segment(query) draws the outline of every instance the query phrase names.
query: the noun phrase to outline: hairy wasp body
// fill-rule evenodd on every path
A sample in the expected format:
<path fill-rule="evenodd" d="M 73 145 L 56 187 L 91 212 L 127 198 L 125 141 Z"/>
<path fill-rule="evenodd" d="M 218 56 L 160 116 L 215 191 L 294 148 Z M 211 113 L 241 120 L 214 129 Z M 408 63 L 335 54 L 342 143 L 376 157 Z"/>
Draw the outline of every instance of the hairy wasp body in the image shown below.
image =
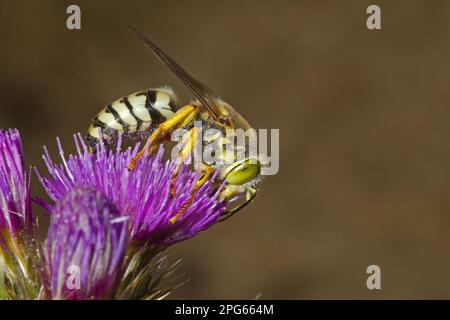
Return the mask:
<path fill-rule="evenodd" d="M 178 109 L 175 104 L 175 97 L 173 91 L 169 88 L 159 88 L 140 91 L 121 98 L 104 107 L 93 119 L 87 134 L 87 139 L 92 150 L 96 149 L 101 135 L 104 142 L 108 144 L 114 142 L 116 137 L 120 134 L 130 137 L 139 137 L 147 135 L 153 129 L 173 116 Z"/>
<path fill-rule="evenodd" d="M 217 145 L 225 147 L 215 156 L 215 160 L 201 162 L 200 167 L 202 173 L 193 190 L 190 199 L 171 217 L 170 222 L 174 223 L 193 202 L 194 196 L 199 187 L 212 178 L 213 171 L 219 171 L 218 179 L 219 185 L 225 180 L 225 186 L 220 195 L 221 199 L 245 195 L 245 201 L 236 207 L 226 211 L 221 218 L 225 219 L 237 212 L 251 202 L 258 192 L 257 184 L 261 181 L 261 161 L 256 157 L 250 157 L 239 158 L 237 154 L 247 154 L 248 146 L 244 145 L 236 148 L 223 135 L 228 131 L 234 132 L 238 129 L 248 130 L 252 127 L 236 110 L 213 94 L 207 86 L 193 77 L 154 43 L 137 30 L 128 26 L 163 64 L 167 66 L 188 89 L 192 92 L 196 100 L 179 108 L 175 104 L 175 96 L 172 90 L 168 88 L 152 89 L 141 91 L 119 99 L 103 108 L 94 118 L 88 130 L 87 139 L 93 152 L 95 152 L 100 139 L 108 144 L 115 142 L 119 134 L 131 137 L 142 137 L 149 136 L 146 148 L 142 149 L 129 164 L 129 170 L 133 170 L 140 158 L 155 151 L 159 145 L 171 140 L 171 134 L 178 129 L 186 129 L 181 142 L 181 147 L 177 155 L 178 164 L 173 174 L 170 193 L 175 197 L 174 181 L 185 159 L 191 155 L 195 148 L 201 130 L 193 124 L 200 121 L 202 127 L 215 130 L 215 133 L 209 135 L 207 141 L 202 141 L 203 150 L 214 149 Z"/>

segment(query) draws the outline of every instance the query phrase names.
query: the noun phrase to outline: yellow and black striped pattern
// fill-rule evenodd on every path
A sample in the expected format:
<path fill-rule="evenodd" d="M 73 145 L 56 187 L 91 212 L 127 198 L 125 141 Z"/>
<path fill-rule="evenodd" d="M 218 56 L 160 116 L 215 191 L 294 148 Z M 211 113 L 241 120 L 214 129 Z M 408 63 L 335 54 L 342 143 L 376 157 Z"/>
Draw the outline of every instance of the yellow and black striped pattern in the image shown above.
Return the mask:
<path fill-rule="evenodd" d="M 169 88 L 160 88 L 156 89 L 151 89 L 140 91 L 119 99 L 109 104 L 104 108 L 94 117 L 88 130 L 87 139 L 91 148 L 95 151 L 101 135 L 104 142 L 109 144 L 116 138 L 119 133 L 127 136 L 131 136 L 149 132 L 150 130 L 173 116 L 177 109 L 175 102 L 175 97 L 173 91 Z"/>

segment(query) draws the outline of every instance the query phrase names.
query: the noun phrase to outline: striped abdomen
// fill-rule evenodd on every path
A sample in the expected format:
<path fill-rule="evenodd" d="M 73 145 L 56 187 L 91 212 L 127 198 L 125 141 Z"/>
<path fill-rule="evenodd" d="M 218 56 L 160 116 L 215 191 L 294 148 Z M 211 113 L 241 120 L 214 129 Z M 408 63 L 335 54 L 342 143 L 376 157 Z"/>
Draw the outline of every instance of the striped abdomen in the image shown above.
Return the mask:
<path fill-rule="evenodd" d="M 108 105 L 95 116 L 88 130 L 87 139 L 91 148 L 95 150 L 100 138 L 100 132 L 104 143 L 112 143 L 119 133 L 129 136 L 138 135 L 146 132 L 173 116 L 177 109 L 174 103 L 175 99 L 172 89 L 167 88 L 160 89 L 149 89 L 144 91 L 140 91 L 117 100 Z"/>

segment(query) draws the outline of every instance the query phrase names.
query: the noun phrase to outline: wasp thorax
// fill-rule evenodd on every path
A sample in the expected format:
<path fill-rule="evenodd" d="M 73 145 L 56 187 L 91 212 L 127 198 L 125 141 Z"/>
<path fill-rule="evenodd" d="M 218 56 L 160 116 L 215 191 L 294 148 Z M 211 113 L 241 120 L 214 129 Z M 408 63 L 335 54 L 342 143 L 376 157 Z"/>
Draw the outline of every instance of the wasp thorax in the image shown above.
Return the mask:
<path fill-rule="evenodd" d="M 220 116 L 218 119 L 218 121 L 219 125 L 225 128 L 234 128 L 234 123 L 232 119 L 228 116 Z"/>

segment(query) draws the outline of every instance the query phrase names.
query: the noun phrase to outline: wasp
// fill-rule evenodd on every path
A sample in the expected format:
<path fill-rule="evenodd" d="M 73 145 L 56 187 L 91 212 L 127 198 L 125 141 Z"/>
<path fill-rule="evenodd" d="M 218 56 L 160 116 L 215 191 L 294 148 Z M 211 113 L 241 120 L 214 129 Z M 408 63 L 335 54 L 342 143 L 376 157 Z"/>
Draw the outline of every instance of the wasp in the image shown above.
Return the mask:
<path fill-rule="evenodd" d="M 148 140 L 144 148 L 132 159 L 128 169 L 133 170 L 137 163 L 143 156 L 151 154 L 163 143 L 170 141 L 171 135 L 176 129 L 186 129 L 185 133 L 181 140 L 181 147 L 178 153 L 178 162 L 172 177 L 170 195 L 175 196 L 174 181 L 185 159 L 192 154 L 199 135 L 199 128 L 192 124 L 197 121 L 202 123 L 202 127 L 215 130 L 216 134 L 210 134 L 202 144 L 202 148 L 209 148 L 213 145 L 220 144 L 224 145 L 224 150 L 221 154 L 217 155 L 218 161 L 200 163 L 201 173 L 192 191 L 191 197 L 169 221 L 173 224 L 193 202 L 195 193 L 204 183 L 210 179 L 215 171 L 220 173 L 216 176 L 224 186 L 219 196 L 220 199 L 229 199 L 240 196 L 245 196 L 245 200 L 235 207 L 227 210 L 223 213 L 220 219 L 222 221 L 233 215 L 251 202 L 257 194 L 259 190 L 257 186 L 261 180 L 261 162 L 255 157 L 241 158 L 231 163 L 219 160 L 229 159 L 236 159 L 239 152 L 246 152 L 246 147 L 229 147 L 229 139 L 222 137 L 225 131 L 229 132 L 238 129 L 248 130 L 252 127 L 236 110 L 227 103 L 220 99 L 204 84 L 189 74 L 186 70 L 143 34 L 131 26 L 127 24 L 128 28 L 135 33 L 137 37 L 191 92 L 196 99 L 181 107 L 177 107 L 175 95 L 169 87 L 143 90 L 121 98 L 106 106 L 94 117 L 88 130 L 87 139 L 92 150 L 95 151 L 101 136 L 106 143 L 113 142 L 119 133 L 131 136 L 140 136 L 147 135 Z"/>

